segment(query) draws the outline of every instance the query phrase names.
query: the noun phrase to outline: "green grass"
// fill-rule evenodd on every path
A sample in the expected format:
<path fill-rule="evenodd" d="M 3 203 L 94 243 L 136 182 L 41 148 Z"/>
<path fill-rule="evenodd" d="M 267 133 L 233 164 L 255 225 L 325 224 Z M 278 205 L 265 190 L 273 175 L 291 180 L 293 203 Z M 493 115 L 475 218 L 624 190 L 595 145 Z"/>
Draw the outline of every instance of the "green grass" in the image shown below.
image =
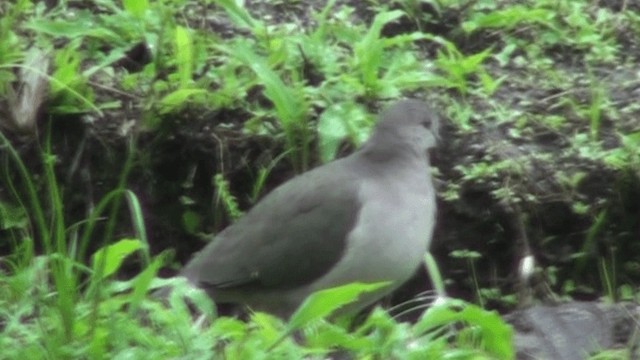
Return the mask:
<path fill-rule="evenodd" d="M 550 203 L 565 203 L 580 226 L 561 234 L 534 233 L 536 251 L 553 255 L 569 243 L 571 254 L 558 263 L 547 263 L 548 281 L 555 291 L 569 293 L 581 284 L 610 299 L 635 297 L 633 269 L 637 261 L 620 262 L 638 226 L 629 203 L 640 167 L 637 101 L 620 98 L 619 93 L 633 93 L 636 71 L 640 18 L 633 9 L 610 9 L 592 1 L 544 0 L 494 2 L 446 0 L 367 2 L 369 14 L 331 0 L 308 16 L 300 2 L 277 1 L 270 17 L 230 0 L 156 2 L 99 0 L 77 8 L 70 1 L 46 11 L 42 2 L 19 0 L 0 3 L 0 236 L 0 248 L 10 250 L 0 261 L 0 357 L 11 359 L 66 358 L 226 358 L 323 358 L 335 348 L 350 352 L 357 358 L 443 358 L 506 359 L 512 357 L 509 329 L 496 314 L 456 300 L 429 308 L 414 324 L 400 323 L 379 308 L 360 324 L 352 327 L 321 320 L 333 307 L 320 293 L 287 324 L 264 314 L 253 314 L 248 322 L 219 317 L 204 294 L 181 289 L 206 320 L 195 321 L 188 305 L 176 294 L 165 305 L 149 296 L 150 289 L 159 286 L 158 270 L 172 261 L 169 251 L 152 257 L 147 234 L 142 178 L 155 180 L 153 144 L 188 134 L 232 134 L 217 140 L 215 174 L 207 180 L 218 197 L 199 198 L 176 184 L 178 231 L 195 236 L 211 230 L 211 222 L 200 209 L 222 206 L 215 218 L 237 219 L 246 201 L 254 202 L 270 187 L 269 177 L 285 166 L 296 174 L 335 158 L 345 146 L 362 144 L 375 120 L 373 115 L 385 103 L 404 96 L 430 98 L 452 126 L 453 162 L 442 166 L 447 177 L 440 197 L 457 207 L 485 217 L 486 203 L 478 209 L 468 202 L 467 189 L 481 189 L 493 203 L 517 204 L 528 212 L 528 228 Z M 78 214 L 71 199 L 81 191 L 65 183 L 69 159 L 63 152 L 72 140 L 56 137 L 56 129 L 79 117 L 89 129 L 112 128 L 125 149 L 100 148 L 118 161 L 117 174 L 98 191 L 96 203 Z M 493 284 L 493 256 L 469 245 L 493 242 L 502 235 L 496 230 L 495 238 L 471 239 L 458 267 L 470 274 L 466 280 L 477 304 L 492 300 L 511 305 L 514 295 Z M 25 94 L 20 72 L 43 75 L 48 85 L 45 115 L 32 127 L 22 127 L 8 108 Z M 237 168 L 254 149 L 236 145 L 254 140 L 274 153 L 252 173 L 247 195 L 236 193 Z M 137 71 L 126 71 L 116 63 L 138 42 L 148 49 L 151 59 Z M 585 193 L 593 177 L 611 177 L 611 192 Z M 32 60 L 34 53 L 47 54 L 51 70 Z M 328 296 L 350 298 L 358 290 L 350 288 Z M 557 141 L 551 145 L 535 139 L 550 133 Z M 205 164 L 185 159 L 197 175 Z M 35 156 L 24 149 L 23 137 L 27 137 Z M 451 280 L 437 280 L 440 293 Z M 595 251 L 605 239 L 608 253 Z M 621 77 L 607 74 L 614 64 Z M 305 341 L 295 341 L 294 331 Z M 556 277 L 571 272 L 572 278 Z"/>

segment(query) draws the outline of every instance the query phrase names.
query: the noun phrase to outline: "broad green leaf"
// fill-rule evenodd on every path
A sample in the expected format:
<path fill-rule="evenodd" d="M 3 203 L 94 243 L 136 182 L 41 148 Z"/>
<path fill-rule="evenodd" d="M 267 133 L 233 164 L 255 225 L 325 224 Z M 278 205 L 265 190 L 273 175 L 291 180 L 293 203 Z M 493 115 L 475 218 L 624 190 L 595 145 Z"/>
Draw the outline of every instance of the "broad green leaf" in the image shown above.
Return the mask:
<path fill-rule="evenodd" d="M 122 239 L 116 243 L 102 248 L 95 252 L 92 258 L 92 269 L 95 274 L 100 274 L 100 278 L 103 279 L 115 273 L 120 267 L 125 258 L 134 252 L 142 248 L 143 246 L 142 242 L 136 239 Z"/>
<path fill-rule="evenodd" d="M 199 228 L 202 222 L 202 218 L 197 212 L 189 210 L 185 210 L 182 215 L 182 223 L 183 227 L 187 233 L 191 234 L 195 234 Z"/>
<path fill-rule="evenodd" d="M 302 304 L 292 316 L 289 322 L 289 326 L 290 330 L 295 330 L 313 321 L 321 319 L 329 315 L 342 306 L 353 302 L 357 300 L 361 294 L 378 290 L 390 284 L 387 282 L 380 282 L 378 283 L 353 283 L 333 288 L 318 291 L 309 296 Z"/>
<path fill-rule="evenodd" d="M 149 6 L 148 0 L 122 0 L 123 8 L 128 12 L 133 15 L 137 17 L 142 17 Z"/>
<path fill-rule="evenodd" d="M 139 274 L 133 279 L 131 284 L 133 289 L 131 296 L 131 310 L 134 311 L 140 303 L 145 298 L 150 286 L 158 271 L 166 262 L 166 252 L 159 256 L 155 257 L 151 263 Z"/>
<path fill-rule="evenodd" d="M 459 300 L 452 300 L 450 299 L 445 302 L 434 306 L 428 309 L 416 325 L 414 329 L 416 335 L 425 334 L 436 330 L 448 325 L 453 325 L 460 322 L 469 327 L 473 327 L 475 331 L 479 333 L 482 340 L 483 348 L 501 359 L 512 359 L 514 355 L 512 343 L 512 330 L 510 326 L 506 324 L 496 312 L 485 310 L 475 305 L 469 304 Z"/>
<path fill-rule="evenodd" d="M 362 140 L 362 138 L 357 130 L 357 124 L 362 123 L 367 119 L 367 113 L 363 107 L 354 103 L 351 102 L 347 103 L 341 103 L 331 106 L 323 112 L 318 121 L 319 153 L 321 161 L 325 163 L 334 159 L 336 155 L 340 143 L 346 138 L 358 145 Z"/>

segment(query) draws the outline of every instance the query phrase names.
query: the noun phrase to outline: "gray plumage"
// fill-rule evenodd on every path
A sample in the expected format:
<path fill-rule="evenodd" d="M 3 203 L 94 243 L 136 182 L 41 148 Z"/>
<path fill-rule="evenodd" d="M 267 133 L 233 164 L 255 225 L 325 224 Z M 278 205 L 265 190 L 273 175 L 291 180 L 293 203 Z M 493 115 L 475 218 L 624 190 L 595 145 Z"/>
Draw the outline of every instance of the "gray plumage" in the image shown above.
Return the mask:
<path fill-rule="evenodd" d="M 405 99 L 384 111 L 369 140 L 358 150 L 349 156 L 326 164 L 294 178 L 272 191 L 244 216 L 221 232 L 187 264 L 182 273 L 191 283 L 205 289 L 215 302 L 244 304 L 255 310 L 263 311 L 287 318 L 311 292 L 354 282 L 369 282 L 390 281 L 391 285 L 378 292 L 365 296 L 345 310 L 357 311 L 390 292 L 409 278 L 420 264 L 431 240 L 435 219 L 435 197 L 430 172 L 428 149 L 436 145 L 438 126 L 437 118 L 423 102 Z"/>

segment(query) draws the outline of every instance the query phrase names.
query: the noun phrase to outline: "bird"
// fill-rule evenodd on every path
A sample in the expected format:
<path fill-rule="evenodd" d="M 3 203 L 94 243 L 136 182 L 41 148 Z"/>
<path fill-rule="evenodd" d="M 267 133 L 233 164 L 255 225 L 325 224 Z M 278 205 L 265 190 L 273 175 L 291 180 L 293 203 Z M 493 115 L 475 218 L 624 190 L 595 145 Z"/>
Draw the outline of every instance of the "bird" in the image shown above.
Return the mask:
<path fill-rule="evenodd" d="M 436 217 L 436 204 L 428 149 L 435 147 L 438 139 L 439 119 L 424 101 L 409 99 L 399 101 L 383 111 L 369 139 L 351 155 L 332 161 L 293 178 L 271 191 L 243 216 L 222 231 L 187 263 L 180 274 L 191 284 L 204 290 L 216 304 L 229 303 L 247 307 L 252 311 L 266 312 L 284 319 L 289 318 L 306 298 L 314 292 L 356 282 L 365 283 L 387 282 L 388 286 L 362 296 L 337 312 L 355 314 L 391 292 L 409 279 L 420 265 L 431 241 Z"/>

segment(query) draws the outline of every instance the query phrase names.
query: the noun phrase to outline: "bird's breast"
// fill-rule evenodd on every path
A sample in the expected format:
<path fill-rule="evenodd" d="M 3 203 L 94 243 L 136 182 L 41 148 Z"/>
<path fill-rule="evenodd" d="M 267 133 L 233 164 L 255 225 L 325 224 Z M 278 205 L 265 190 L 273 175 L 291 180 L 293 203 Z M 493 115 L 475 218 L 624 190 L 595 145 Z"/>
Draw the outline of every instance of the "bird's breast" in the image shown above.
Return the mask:
<path fill-rule="evenodd" d="M 349 245 L 357 248 L 364 247 L 385 251 L 380 260 L 394 263 L 400 259 L 408 260 L 410 266 L 415 267 L 422 257 L 428 246 L 434 224 L 435 212 L 435 199 L 429 176 L 426 172 L 423 177 L 404 181 L 397 179 L 390 181 L 373 181 L 364 183 L 360 190 L 362 199 L 366 199 L 358 218 L 359 225 L 349 237 Z"/>
<path fill-rule="evenodd" d="M 360 182 L 358 197 L 362 203 L 354 227 L 347 236 L 347 246 L 343 257 L 330 272 L 316 284 L 328 287 L 350 282 L 372 282 L 389 281 L 393 283 L 392 289 L 408 279 L 415 271 L 422 260 L 431 238 L 435 216 L 435 201 L 429 173 L 425 172 L 418 178 L 372 178 Z M 394 174 L 401 177 L 406 174 L 398 173 Z"/>

